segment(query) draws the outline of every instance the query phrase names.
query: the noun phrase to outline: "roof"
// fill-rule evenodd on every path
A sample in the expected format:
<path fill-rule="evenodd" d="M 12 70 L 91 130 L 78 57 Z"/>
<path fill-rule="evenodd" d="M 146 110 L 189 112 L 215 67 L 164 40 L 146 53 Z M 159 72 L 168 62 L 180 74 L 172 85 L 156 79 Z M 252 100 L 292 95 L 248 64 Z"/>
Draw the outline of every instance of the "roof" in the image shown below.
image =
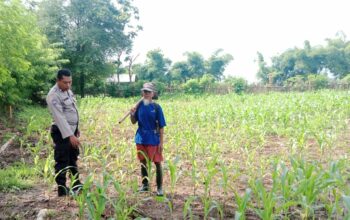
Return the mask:
<path fill-rule="evenodd" d="M 130 74 L 119 74 L 119 82 L 121 83 L 125 83 L 130 82 L 129 75 Z M 115 74 L 111 77 L 107 78 L 107 82 L 113 82 L 118 83 L 118 78 L 117 74 Z M 132 74 L 131 78 L 131 82 L 135 82 L 136 78 L 136 74 Z"/>

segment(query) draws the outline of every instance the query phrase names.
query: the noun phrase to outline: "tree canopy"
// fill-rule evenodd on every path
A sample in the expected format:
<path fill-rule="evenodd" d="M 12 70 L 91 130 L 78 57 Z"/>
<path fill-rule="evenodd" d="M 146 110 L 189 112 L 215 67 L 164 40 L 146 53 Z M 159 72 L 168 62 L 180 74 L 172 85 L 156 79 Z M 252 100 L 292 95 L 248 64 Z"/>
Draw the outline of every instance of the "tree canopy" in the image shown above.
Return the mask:
<path fill-rule="evenodd" d="M 61 51 L 57 46 L 48 42 L 46 37 L 41 31 L 37 25 L 37 19 L 35 13 L 27 8 L 19 1 L 0 1 L 0 99 L 0 105 L 13 105 L 16 103 L 30 100 L 35 100 L 42 92 L 48 88 L 49 84 L 48 82 L 58 65 L 65 61 L 59 59 Z"/>
<path fill-rule="evenodd" d="M 52 42 L 62 42 L 64 50 L 63 54 L 70 62 L 65 66 L 72 70 L 73 74 L 73 79 L 78 82 L 79 87 L 76 88 L 76 92 L 81 94 L 84 98 L 86 86 L 95 82 L 100 81 L 115 72 L 115 67 L 111 61 L 116 55 L 122 51 L 129 53 L 132 46 L 132 41 L 140 27 L 131 25 L 131 22 L 138 19 L 138 12 L 137 8 L 133 7 L 130 1 L 126 0 L 121 1 L 91 0 L 72 0 L 68 1 L 54 0 L 44 0 L 41 5 L 40 12 L 41 24 L 51 43 Z"/>
<path fill-rule="evenodd" d="M 273 74 L 274 83 L 278 84 L 282 84 L 291 77 L 301 76 L 306 79 L 311 74 L 324 74 L 337 79 L 341 79 L 350 73 L 350 42 L 346 40 L 345 34 L 339 33 L 335 39 L 326 39 L 326 46 L 311 46 L 310 41 L 304 41 L 304 48 L 297 48 L 289 49 L 279 55 L 273 57 L 271 66 L 267 66 L 267 65 L 262 54 L 258 52 L 258 61 L 259 69 L 256 76 L 264 83 L 268 83 L 269 74 Z"/>

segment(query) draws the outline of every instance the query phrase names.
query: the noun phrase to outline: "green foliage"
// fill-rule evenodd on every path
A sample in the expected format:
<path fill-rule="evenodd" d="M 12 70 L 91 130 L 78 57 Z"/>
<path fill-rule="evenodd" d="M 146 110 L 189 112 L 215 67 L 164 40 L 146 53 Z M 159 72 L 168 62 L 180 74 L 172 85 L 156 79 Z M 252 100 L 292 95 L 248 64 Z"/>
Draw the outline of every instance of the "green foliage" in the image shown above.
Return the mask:
<path fill-rule="evenodd" d="M 4 169 L 0 169 L 0 191 L 7 191 L 18 190 L 27 189 L 31 187 L 33 185 L 36 174 L 35 175 L 35 170 L 27 165 L 26 164 L 18 163 L 19 164 L 14 164 Z"/>
<path fill-rule="evenodd" d="M 137 8 L 133 7 L 130 0 L 116 2 L 112 1 L 90 0 L 83 1 L 77 0 L 68 1 L 46 0 L 41 3 L 40 12 L 41 24 L 50 41 L 54 43 L 59 42 L 64 43 L 64 56 L 68 58 L 70 62 L 66 67 L 70 68 L 73 73 L 73 80 L 79 83 L 73 84 L 75 91 L 84 97 L 87 85 L 94 81 L 103 81 L 114 72 L 109 63 L 111 57 L 122 51 L 128 51 L 139 27 L 135 27 L 130 24 L 132 20 L 138 18 L 138 13 Z"/>
<path fill-rule="evenodd" d="M 223 74 L 227 65 L 233 60 L 233 56 L 229 54 L 226 54 L 220 55 L 223 51 L 222 49 L 218 49 L 218 50 L 214 52 L 212 56 L 207 60 L 206 66 L 207 66 L 206 71 L 213 76 L 216 80 L 220 80 L 223 76 Z"/>
<path fill-rule="evenodd" d="M 329 82 L 329 78 L 328 80 L 327 76 L 323 75 L 309 75 L 308 77 L 308 81 L 311 87 L 315 89 L 322 89 L 327 87 Z"/>
<path fill-rule="evenodd" d="M 13 105 L 17 103 L 25 101 L 29 102 L 29 99 L 36 101 L 40 99 L 41 93 L 49 87 L 49 81 L 52 77 L 53 72 L 57 69 L 57 65 L 60 63 L 59 58 L 61 51 L 56 45 L 50 45 L 45 37 L 41 32 L 37 25 L 37 21 L 36 14 L 32 11 L 28 9 L 19 1 L 0 1 L 0 43 L 0 74 L 0 106 L 5 105 Z"/>
<path fill-rule="evenodd" d="M 349 73 L 345 75 L 346 76 L 341 79 L 341 83 L 348 84 L 350 84 L 350 73 Z"/>
<path fill-rule="evenodd" d="M 302 75 L 298 75 L 287 79 L 284 83 L 284 85 L 297 89 L 302 90 L 306 88 L 307 86 L 307 84 L 305 80 L 305 77 L 301 76 Z"/>
<path fill-rule="evenodd" d="M 231 85 L 235 93 L 240 94 L 241 94 L 247 90 L 248 86 L 248 84 L 246 80 L 242 78 L 238 77 L 234 77 L 230 76 L 224 80 L 226 81 L 225 82 Z"/>
<path fill-rule="evenodd" d="M 350 41 L 347 41 L 344 34 L 340 33 L 333 39 L 326 39 L 327 45 L 323 46 L 311 46 L 309 41 L 305 41 L 304 48 L 297 48 L 289 49 L 279 55 L 272 57 L 272 66 L 267 66 L 263 58 L 262 54 L 258 53 L 259 70 L 257 74 L 259 79 L 264 83 L 268 82 L 268 72 L 274 72 L 278 73 L 274 78 L 274 83 L 278 85 L 284 84 L 287 79 L 300 75 L 306 78 L 309 73 L 320 74 L 325 71 L 331 73 L 338 79 L 343 78 L 346 74 L 350 72 Z M 316 87 L 318 88 L 322 88 L 323 84 L 319 82 Z"/>
<path fill-rule="evenodd" d="M 186 52 L 185 54 L 187 57 L 187 61 L 189 73 L 189 76 L 192 78 L 200 78 L 204 75 L 206 71 L 205 66 L 205 62 L 204 58 L 200 53 L 196 52 Z"/>
<path fill-rule="evenodd" d="M 259 69 L 257 73 L 257 78 L 259 79 L 265 84 L 269 82 L 269 75 L 271 71 L 271 68 L 267 67 L 267 65 L 262 54 L 259 52 L 257 53 L 258 59 L 258 63 Z"/>
<path fill-rule="evenodd" d="M 200 78 L 199 82 L 200 86 L 204 91 L 207 88 L 213 87 L 215 83 L 215 79 L 213 75 L 209 74 L 205 74 Z"/>
<path fill-rule="evenodd" d="M 310 74 L 306 76 L 298 75 L 295 76 L 287 79 L 284 83 L 284 85 L 289 86 L 295 89 L 297 89 L 301 91 L 308 89 L 316 89 L 316 90 L 320 89 L 327 88 L 328 84 L 329 84 L 329 80 L 327 76 L 318 74 Z"/>
<path fill-rule="evenodd" d="M 51 120 L 47 120 L 51 117 L 49 112 L 47 108 L 35 106 L 23 106 L 18 113 L 16 117 L 17 117 L 19 121 L 20 121 L 26 125 L 25 127 L 18 127 L 22 132 L 29 135 L 33 135 L 34 133 L 38 133 L 42 130 L 43 126 L 44 128 L 48 128 L 51 124 Z"/>
<path fill-rule="evenodd" d="M 193 94 L 197 94 L 202 93 L 206 91 L 206 89 L 215 87 L 215 79 L 212 75 L 208 74 L 204 74 L 201 78 L 197 79 L 191 79 L 186 82 L 187 83 L 182 84 L 182 87 L 185 93 Z"/>
<path fill-rule="evenodd" d="M 172 83 L 178 84 L 186 82 L 190 77 L 189 68 L 188 63 L 184 61 L 180 61 L 173 64 L 170 71 L 170 75 L 171 77 Z"/>
<path fill-rule="evenodd" d="M 161 50 L 159 49 L 155 49 L 157 50 L 152 50 L 147 53 L 147 58 L 144 65 L 143 65 L 136 69 L 136 73 L 139 79 L 148 81 L 152 81 L 156 80 L 159 81 L 166 82 L 166 74 L 170 68 L 171 60 L 167 58 L 165 58 Z"/>
<path fill-rule="evenodd" d="M 195 94 L 201 93 L 203 90 L 199 83 L 200 82 L 196 79 L 191 79 L 189 80 L 185 83 L 182 85 L 183 89 L 186 93 Z"/>
<path fill-rule="evenodd" d="M 171 66 L 171 60 L 164 57 L 163 53 L 160 49 L 148 51 L 147 58 L 144 64 L 135 65 L 133 69 L 137 75 L 139 79 L 150 81 L 158 81 L 166 83 L 169 85 L 177 85 L 185 83 L 191 79 L 201 79 L 205 75 L 211 75 L 214 80 L 220 80 L 223 76 L 226 67 L 233 59 L 232 55 L 228 54 L 222 54 L 222 49 L 215 51 L 212 56 L 211 55 L 207 61 L 201 54 L 197 52 L 188 52 L 184 53 L 187 58 L 186 61 L 182 61 L 176 62 Z"/>

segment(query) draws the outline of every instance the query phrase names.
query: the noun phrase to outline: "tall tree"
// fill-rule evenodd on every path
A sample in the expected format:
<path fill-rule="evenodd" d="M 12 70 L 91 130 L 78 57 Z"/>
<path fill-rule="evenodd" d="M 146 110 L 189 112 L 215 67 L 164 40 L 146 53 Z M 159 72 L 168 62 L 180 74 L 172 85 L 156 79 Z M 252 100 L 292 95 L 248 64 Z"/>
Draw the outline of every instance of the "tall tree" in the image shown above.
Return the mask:
<path fill-rule="evenodd" d="M 37 19 L 35 13 L 27 8 L 19 1 L 0 1 L 0 90 L 0 106 L 7 105 L 13 105 L 21 101 L 27 101 L 31 98 L 39 96 L 41 91 L 45 89 L 48 85 L 48 81 L 56 69 L 59 61 L 60 50 L 54 45 L 49 45 L 47 39 L 41 32 L 37 24 Z"/>
<path fill-rule="evenodd" d="M 166 75 L 168 72 L 171 64 L 171 60 L 165 57 L 160 49 L 156 49 L 148 52 L 146 56 L 147 56 L 145 63 L 142 68 L 139 68 L 137 74 L 138 74 L 138 78 L 144 80 L 153 81 L 155 80 L 165 82 L 166 80 Z"/>
<path fill-rule="evenodd" d="M 259 52 L 257 52 L 258 60 L 257 59 L 258 65 L 258 67 L 257 78 L 261 80 L 261 82 L 265 84 L 269 82 L 269 75 L 271 72 L 271 68 L 268 67 L 265 61 L 263 54 Z"/>
<path fill-rule="evenodd" d="M 85 94 L 85 85 L 94 80 L 103 80 L 114 72 L 109 61 L 113 56 L 122 50 L 128 50 L 132 44 L 132 41 L 140 27 L 131 25 L 131 20 L 138 20 L 138 9 L 131 5 L 131 0 L 121 0 L 117 1 L 107 0 L 66 0 L 62 1 L 58 0 L 44 0 L 41 6 L 42 9 L 40 13 L 43 27 L 51 42 L 62 42 L 65 50 L 64 56 L 71 60 L 68 66 L 73 72 L 73 79 L 79 81 L 79 86 L 76 90 L 83 98 Z"/>
<path fill-rule="evenodd" d="M 222 79 L 226 66 L 233 60 L 233 56 L 229 54 L 222 54 L 223 50 L 222 49 L 218 49 L 212 54 L 206 62 L 207 69 L 206 71 L 207 73 L 212 75 L 216 80 L 218 80 Z"/>
<path fill-rule="evenodd" d="M 183 61 L 179 61 L 179 62 L 174 63 L 170 70 L 171 80 L 180 83 L 185 83 L 189 78 L 190 80 L 190 74 L 189 67 L 187 63 L 188 62 Z"/>
<path fill-rule="evenodd" d="M 185 54 L 187 57 L 187 62 L 190 78 L 195 78 L 199 79 L 200 78 L 204 75 L 206 70 L 205 65 L 205 61 L 203 57 L 200 53 L 196 52 L 186 52 Z"/>
<path fill-rule="evenodd" d="M 327 43 L 327 46 L 325 51 L 325 61 L 327 69 L 337 78 L 342 78 L 348 74 L 350 73 L 350 42 L 346 41 L 346 37 L 345 34 L 338 33 L 337 37 L 333 39 L 326 39 Z"/>

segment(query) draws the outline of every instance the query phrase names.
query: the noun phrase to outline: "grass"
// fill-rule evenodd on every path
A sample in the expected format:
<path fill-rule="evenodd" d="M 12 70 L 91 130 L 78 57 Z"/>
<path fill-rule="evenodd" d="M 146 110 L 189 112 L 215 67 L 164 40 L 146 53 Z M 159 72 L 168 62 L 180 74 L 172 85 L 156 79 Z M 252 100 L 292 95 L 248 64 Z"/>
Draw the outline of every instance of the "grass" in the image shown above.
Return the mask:
<path fill-rule="evenodd" d="M 30 188 L 34 185 L 37 176 L 35 171 L 34 168 L 23 163 L 15 163 L 15 164 L 0 170 L 0 191 L 3 192 L 22 190 Z"/>

